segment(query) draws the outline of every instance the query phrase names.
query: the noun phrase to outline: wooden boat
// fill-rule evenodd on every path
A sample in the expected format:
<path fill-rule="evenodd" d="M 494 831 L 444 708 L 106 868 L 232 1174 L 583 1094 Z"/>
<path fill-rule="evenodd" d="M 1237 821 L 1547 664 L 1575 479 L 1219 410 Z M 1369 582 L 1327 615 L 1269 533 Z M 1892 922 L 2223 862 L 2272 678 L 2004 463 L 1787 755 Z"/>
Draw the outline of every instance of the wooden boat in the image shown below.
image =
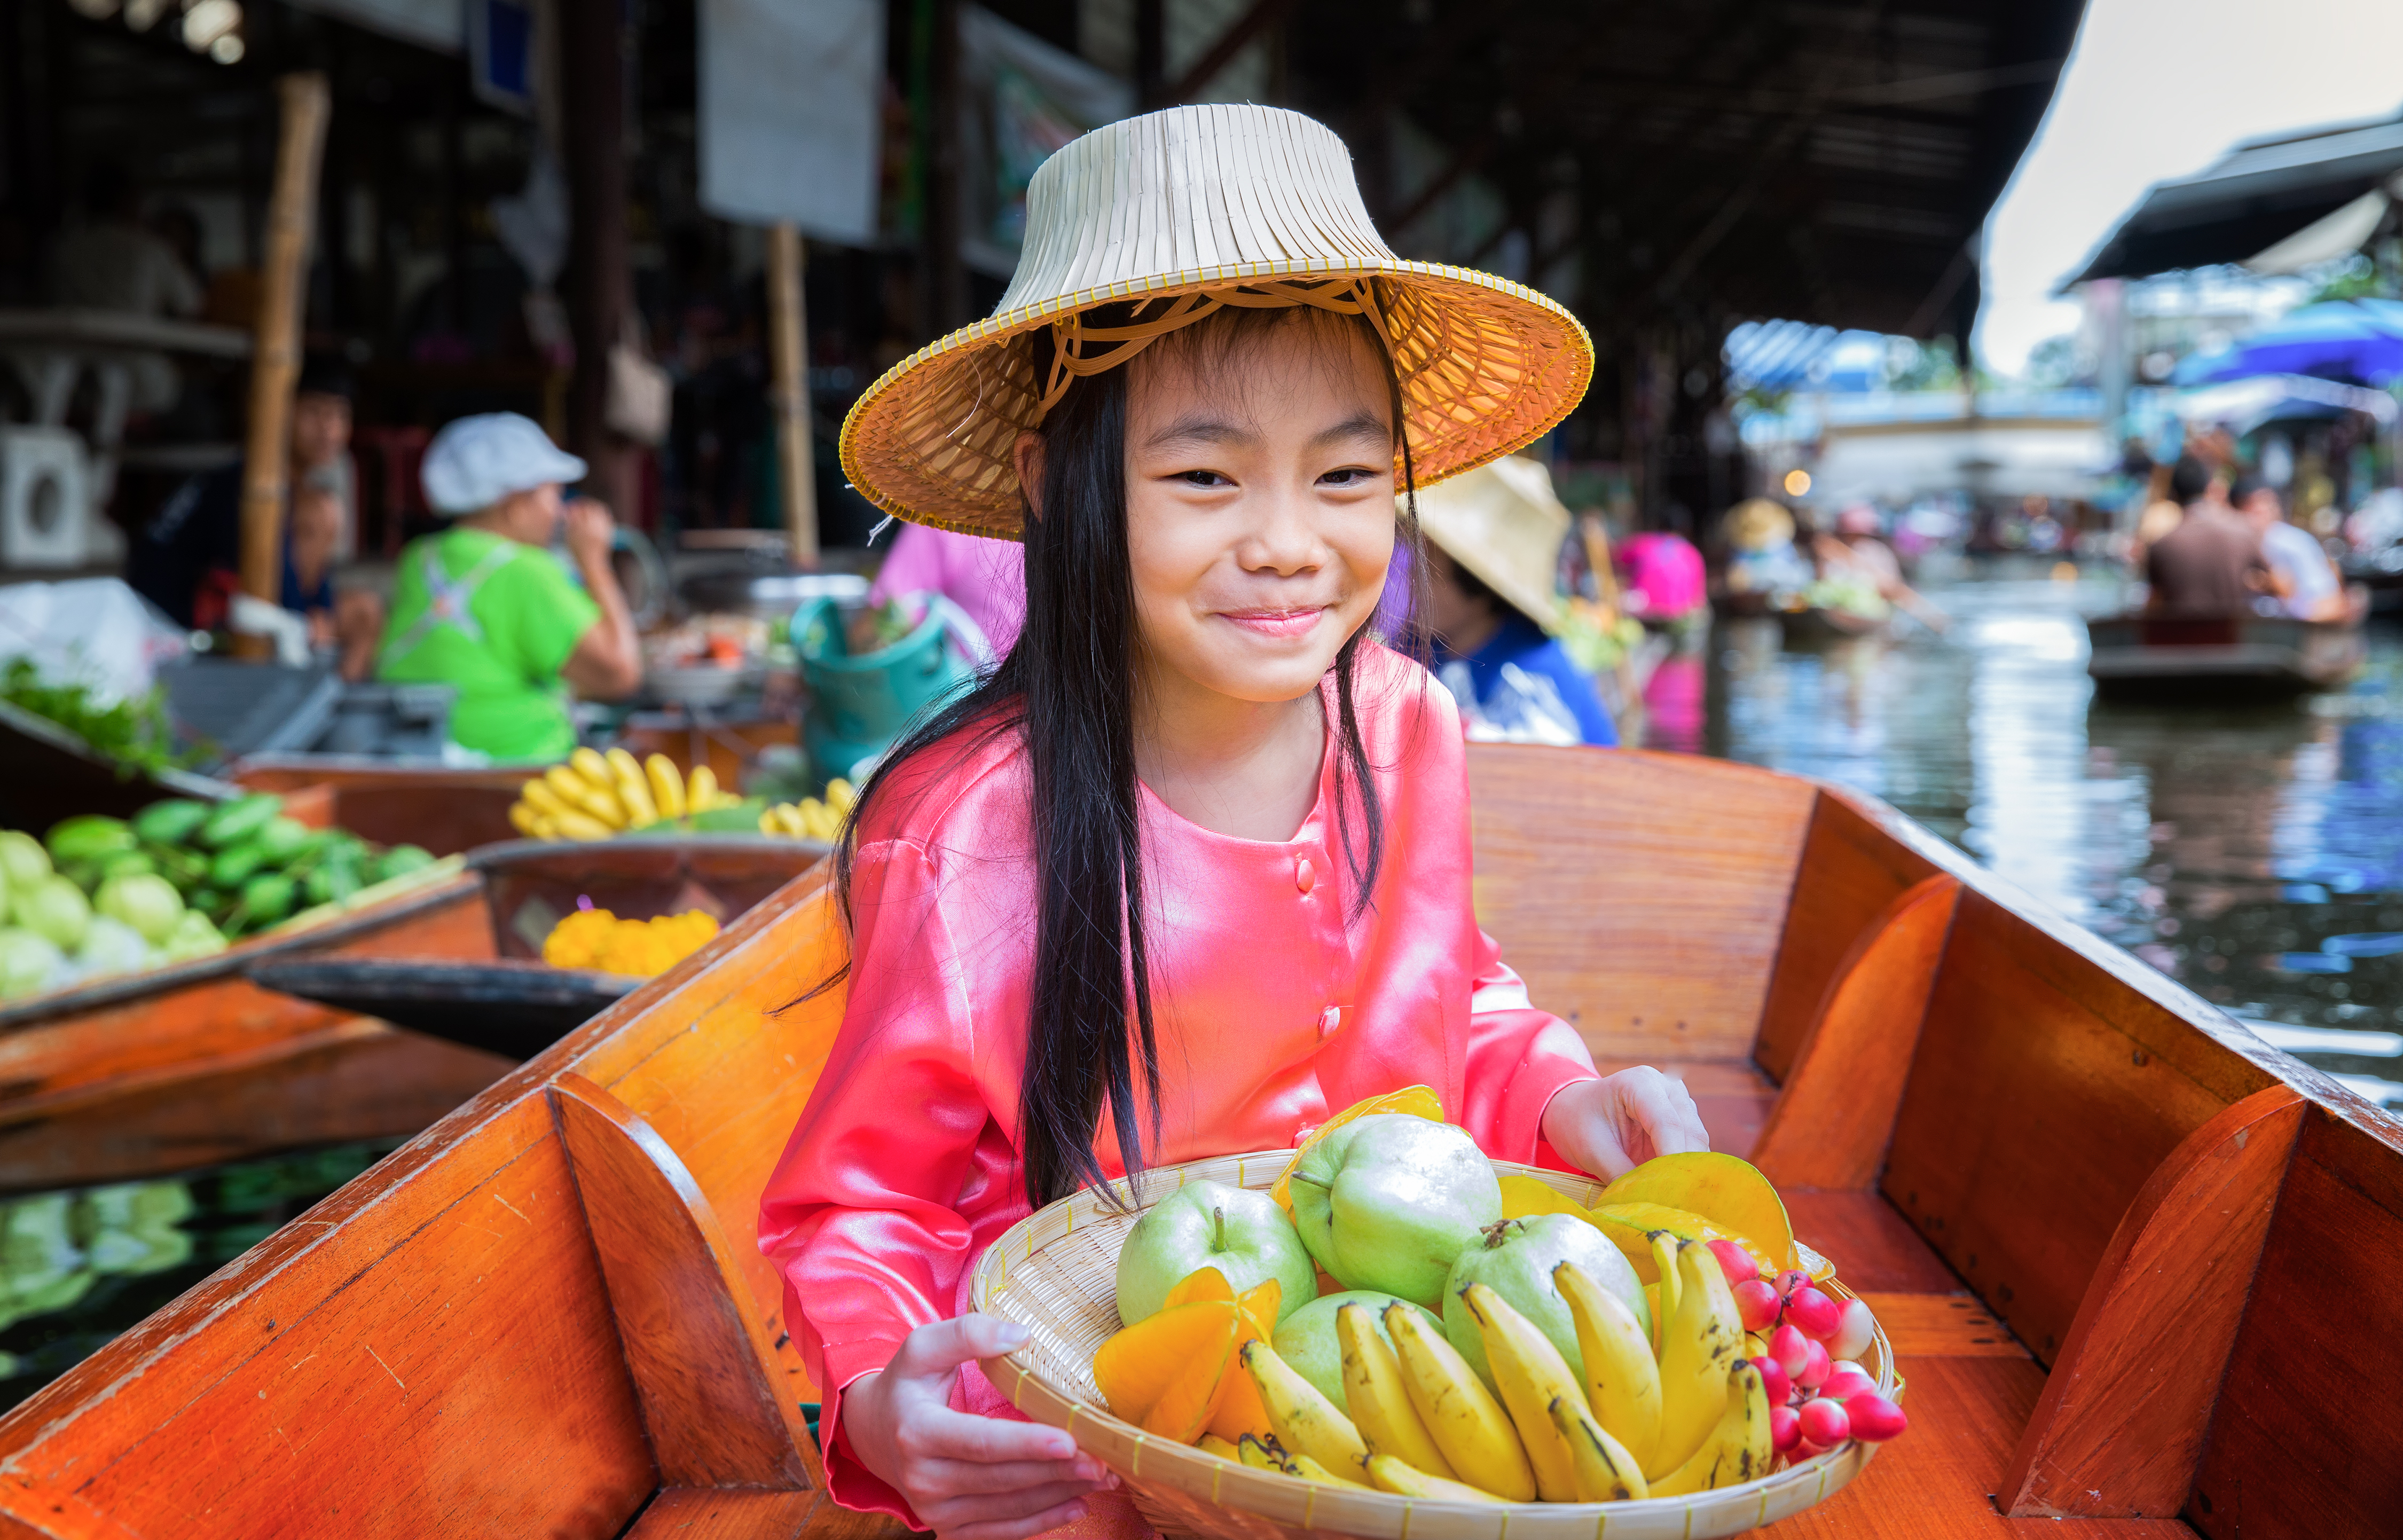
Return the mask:
<path fill-rule="evenodd" d="M 729 917 L 783 883 L 821 853 L 799 841 L 716 839 L 694 840 L 631 839 L 569 847 L 519 841 L 481 853 L 470 869 L 316 928 L 256 936 L 218 955 L 18 1002 L 0 1009 L 0 1192 L 42 1189 L 153 1175 L 313 1144 L 413 1134 L 492 1083 L 514 1061 L 507 1041 L 464 1043 L 397 1028 L 376 1016 L 260 987 L 252 971 L 295 961 L 434 960 L 460 963 L 535 956 L 549 924 L 585 895 L 633 916 L 701 905 Z"/>
<path fill-rule="evenodd" d="M 2345 621 L 2313 622 L 2284 617 L 2248 617 L 2189 618 L 2133 614 L 2090 619 L 2090 672 L 2101 692 L 2116 696 L 2203 701 L 2292 694 L 2338 687 L 2352 679 L 2367 659 L 2359 614 Z"/>
<path fill-rule="evenodd" d="M 1848 611 L 1814 606 L 1795 609 L 1780 609 L 1775 612 L 1787 648 L 1809 648 L 1885 633 L 1889 625 L 1887 617 L 1864 616 Z"/>
<path fill-rule="evenodd" d="M 320 821 L 349 829 L 378 844 L 414 843 L 441 856 L 519 838 L 507 814 L 528 773 L 521 769 L 451 768 L 327 756 L 251 756 L 233 766 L 229 777 L 246 791 L 279 793 L 311 810 L 303 821 Z"/>
<path fill-rule="evenodd" d="M 1896 1346 L 1913 1426 L 1846 1490 L 1777 1528 L 1781 1536 L 2010 1536 L 2097 1540 L 2392 1534 L 2403 1507 L 2403 1422 L 2386 1408 L 2403 1353 L 2403 1126 L 1877 803 L 1796 777 L 1688 756 L 1471 746 L 1480 912 L 1539 1000 L 1577 1025 L 1605 1063 L 1660 1062 L 1685 1076 L 1722 1147 L 1748 1152 L 1785 1187 L 1797 1229 L 1870 1297 Z M 865 1536 L 899 1528 L 830 1505 L 800 1407 L 815 1399 L 783 1326 L 780 1283 L 752 1244 L 757 1202 L 840 1022 L 840 992 L 796 999 L 840 958 L 821 867 L 279 1233 L 0 1420 L 0 1530 L 20 1536 Z"/>

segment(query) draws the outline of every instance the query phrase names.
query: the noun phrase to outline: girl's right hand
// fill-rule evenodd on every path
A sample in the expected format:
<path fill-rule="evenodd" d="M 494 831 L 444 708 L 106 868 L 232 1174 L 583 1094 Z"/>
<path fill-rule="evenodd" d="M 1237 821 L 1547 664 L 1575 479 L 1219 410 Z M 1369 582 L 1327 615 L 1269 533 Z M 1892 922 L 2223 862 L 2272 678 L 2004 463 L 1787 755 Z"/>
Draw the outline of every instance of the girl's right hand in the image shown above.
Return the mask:
<path fill-rule="evenodd" d="M 976 1313 L 919 1327 L 910 1333 L 885 1369 L 855 1380 L 841 1395 L 839 1416 L 851 1453 L 906 1499 L 920 1519 L 945 1540 L 1020 1540 L 1082 1517 L 1084 1493 L 1118 1483 L 1104 1464 L 1079 1450 L 1068 1434 L 1047 1426 L 957 1412 L 949 1406 L 950 1392 L 962 1364 L 1011 1352 L 1026 1342 L 1027 1327 Z"/>

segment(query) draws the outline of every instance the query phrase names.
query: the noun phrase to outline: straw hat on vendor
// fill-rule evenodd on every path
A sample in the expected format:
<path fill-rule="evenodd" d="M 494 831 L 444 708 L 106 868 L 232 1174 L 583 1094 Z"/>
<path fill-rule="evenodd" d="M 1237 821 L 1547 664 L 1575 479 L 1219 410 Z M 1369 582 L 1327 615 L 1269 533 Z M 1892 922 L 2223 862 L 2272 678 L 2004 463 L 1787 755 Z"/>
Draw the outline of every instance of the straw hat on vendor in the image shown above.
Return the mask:
<path fill-rule="evenodd" d="M 1038 426 L 1073 381 L 1124 365 L 1163 336 L 1228 308 L 1310 306 L 1367 317 L 1389 350 L 1403 402 L 1410 474 L 1424 488 L 1533 442 L 1569 413 L 1592 373 L 1592 348 L 1581 326 L 1548 296 L 1489 273 L 1396 257 L 1367 216 L 1343 143 L 1327 128 L 1298 114 L 1254 105 L 1214 105 L 1160 112 L 1112 124 L 1079 138 L 1042 164 L 1029 187 L 1027 234 L 1014 279 L 993 316 L 943 337 L 893 368 L 863 395 L 844 421 L 840 446 L 845 475 L 874 505 L 900 518 L 973 534 L 1018 537 L 1022 506 L 1012 450 L 1019 436 Z M 1121 301 L 1131 310 L 1124 319 L 1087 313 Z"/>
<path fill-rule="evenodd" d="M 1533 680 L 1547 680 L 1585 743 L 1616 744 L 1616 726 L 1597 695 L 1593 679 L 1561 647 L 1562 605 L 1557 590 L 1558 563 L 1573 518 L 1555 493 L 1548 468 L 1532 459 L 1507 455 L 1419 494 L 1416 511 L 1430 551 L 1425 618 L 1439 672 L 1456 690 L 1464 669 L 1472 687 L 1464 711 L 1493 707 L 1507 715 L 1550 709 L 1549 699 L 1523 708 L 1496 701 L 1499 692 L 1543 691 Z"/>
<path fill-rule="evenodd" d="M 1497 277 L 1396 257 L 1366 216 L 1341 141 L 1321 124 L 1275 108 L 1183 107 L 1106 126 L 1060 149 L 1032 178 L 1024 254 L 998 314 L 926 347 L 870 387 L 843 425 L 843 469 L 871 502 L 908 520 L 1023 543 L 1025 623 L 996 669 L 903 735 L 865 786 L 832 864 L 848 931 L 848 993 L 826 1068 L 761 1200 L 759 1242 L 785 1280 L 789 1330 L 818 1386 L 828 1493 L 924 1530 L 1134 1539 L 1152 1533 L 1128 1497 L 1058 1429 L 1027 1425 L 978 1367 L 1022 1340 L 965 1305 L 976 1263 L 1019 1218 L 1085 1188 L 1246 1150 L 1283 1147 L 1358 1100 L 1425 1084 L 1458 1124 L 1445 1138 L 1524 1161 L 1538 1149 L 1610 1176 L 1652 1155 L 1708 1145 L 1689 1095 L 1652 1069 L 1600 1075 L 1574 1028 L 1528 1001 L 1473 913 L 1465 747 L 1450 697 L 1368 631 L 1396 551 L 1416 545 L 1406 489 L 1459 476 L 1538 437 L 1574 407 L 1592 367 L 1585 333 L 1553 301 Z M 1122 1315 L 1142 1320 L 1186 1269 L 1154 1280 L 1139 1260 L 1117 1279 Z"/>

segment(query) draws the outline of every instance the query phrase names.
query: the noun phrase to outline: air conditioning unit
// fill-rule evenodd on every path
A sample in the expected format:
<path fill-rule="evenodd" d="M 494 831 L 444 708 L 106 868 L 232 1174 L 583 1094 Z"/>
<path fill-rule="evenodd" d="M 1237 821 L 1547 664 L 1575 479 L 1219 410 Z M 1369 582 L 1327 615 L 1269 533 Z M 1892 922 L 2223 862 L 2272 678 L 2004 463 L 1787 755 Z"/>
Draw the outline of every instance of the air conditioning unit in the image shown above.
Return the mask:
<path fill-rule="evenodd" d="M 90 465 L 79 436 L 63 427 L 0 425 L 0 566 L 20 570 L 75 569 L 94 557 L 96 514 L 91 506 Z"/>

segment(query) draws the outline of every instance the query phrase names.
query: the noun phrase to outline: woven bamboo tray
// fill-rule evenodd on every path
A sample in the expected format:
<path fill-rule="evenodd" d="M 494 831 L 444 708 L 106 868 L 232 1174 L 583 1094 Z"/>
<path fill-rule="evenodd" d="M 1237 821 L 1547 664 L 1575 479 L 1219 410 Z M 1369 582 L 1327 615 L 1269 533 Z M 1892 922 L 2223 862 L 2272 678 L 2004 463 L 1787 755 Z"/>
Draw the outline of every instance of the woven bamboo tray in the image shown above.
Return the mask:
<path fill-rule="evenodd" d="M 1811 1507 L 1853 1479 L 1874 1454 L 1875 1446 L 1854 1442 L 1761 1479 L 1690 1496 L 1604 1505 L 1442 1503 L 1306 1482 L 1245 1467 L 1160 1439 L 1110 1415 L 1090 1370 L 1094 1351 L 1121 1325 L 1114 1301 L 1117 1256 L 1136 1213 L 1191 1181 L 1212 1180 L 1263 1191 L 1272 1185 L 1294 1153 L 1287 1149 L 1231 1156 L 1149 1172 L 1138 1183 L 1136 1211 L 1113 1213 L 1090 1188 L 1046 1206 L 1000 1236 L 977 1265 L 972 1296 L 975 1310 L 1028 1325 L 1032 1338 L 1021 1351 L 980 1365 L 993 1384 L 1027 1417 L 1067 1432 L 1118 1474 L 1144 1516 L 1165 1534 L 1212 1540 L 1297 1540 L 1318 1533 L 1386 1540 L 1702 1540 L 1736 1535 Z M 1588 1204 L 1604 1185 L 1585 1176 L 1496 1161 L 1497 1172 L 1531 1175 Z M 1886 1396 L 1901 1394 L 1891 1345 L 1882 1327 L 1862 1363 Z"/>

